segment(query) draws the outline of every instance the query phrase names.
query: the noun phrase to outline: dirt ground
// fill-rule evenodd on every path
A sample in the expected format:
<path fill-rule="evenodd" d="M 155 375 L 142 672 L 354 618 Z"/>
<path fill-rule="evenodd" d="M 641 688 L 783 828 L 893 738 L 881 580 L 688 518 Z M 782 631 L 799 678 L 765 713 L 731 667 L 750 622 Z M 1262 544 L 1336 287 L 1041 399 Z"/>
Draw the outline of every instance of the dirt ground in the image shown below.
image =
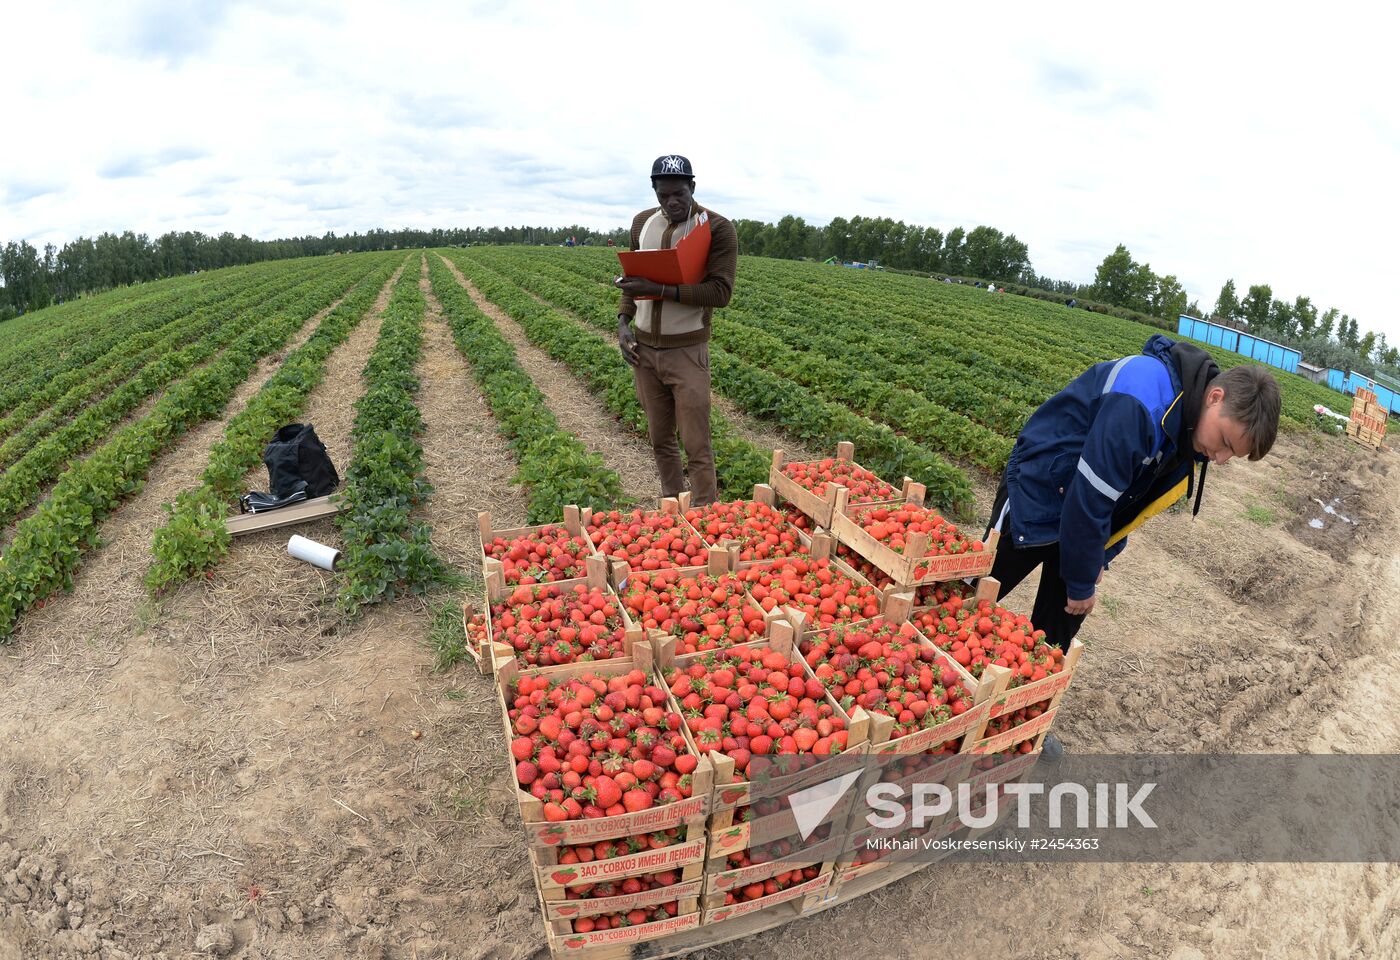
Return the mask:
<path fill-rule="evenodd" d="M 435 674 L 428 602 L 399 602 L 348 623 L 332 607 L 333 578 L 285 556 L 285 531 L 240 539 L 212 581 L 187 585 L 159 609 L 146 604 L 139 585 L 160 505 L 197 477 L 221 424 L 189 435 L 156 465 L 148 488 L 104 525 L 105 545 L 86 562 L 74 592 L 32 615 L 0 664 L 0 960 L 93 956 L 108 960 L 175 960 L 212 956 L 290 960 L 520 960 L 540 954 L 543 942 L 488 682 L 466 665 Z M 1088 646 L 1059 729 L 1070 750 L 1397 752 L 1395 628 L 1400 624 L 1400 459 L 1337 439 L 1285 437 L 1268 460 L 1211 471 L 1200 517 L 1182 511 L 1155 518 L 1114 566 L 1082 636 Z M 1385 957 L 1400 955 L 1400 866 L 1034 865 L 937 867 L 799 924 L 701 954 L 714 960 L 761 956 L 1086 958 Z M 513 523 L 524 513 L 509 457 L 431 300 L 419 372 L 427 426 L 422 442 L 435 495 L 426 510 L 439 552 L 475 575 L 472 517 L 482 507 Z M 361 367 L 379 326 L 371 316 L 337 352 L 309 407 L 322 436 L 352 420 Z M 335 526 L 323 521 L 301 532 L 336 544 Z M 1032 583 L 1008 602 L 1029 609 Z"/>

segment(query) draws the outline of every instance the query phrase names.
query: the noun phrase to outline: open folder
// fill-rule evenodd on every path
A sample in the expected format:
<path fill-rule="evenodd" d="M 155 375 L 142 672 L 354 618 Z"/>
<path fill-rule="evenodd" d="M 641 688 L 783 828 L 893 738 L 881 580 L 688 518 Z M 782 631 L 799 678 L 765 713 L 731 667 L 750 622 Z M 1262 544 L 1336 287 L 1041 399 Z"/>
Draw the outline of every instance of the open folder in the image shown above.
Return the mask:
<path fill-rule="evenodd" d="M 625 275 L 643 278 L 667 285 L 695 284 L 703 281 L 706 273 L 711 236 L 707 213 L 702 212 L 695 227 L 672 248 L 655 250 L 619 251 L 618 256 Z M 638 300 L 648 299 L 655 300 L 660 297 L 637 297 Z"/>

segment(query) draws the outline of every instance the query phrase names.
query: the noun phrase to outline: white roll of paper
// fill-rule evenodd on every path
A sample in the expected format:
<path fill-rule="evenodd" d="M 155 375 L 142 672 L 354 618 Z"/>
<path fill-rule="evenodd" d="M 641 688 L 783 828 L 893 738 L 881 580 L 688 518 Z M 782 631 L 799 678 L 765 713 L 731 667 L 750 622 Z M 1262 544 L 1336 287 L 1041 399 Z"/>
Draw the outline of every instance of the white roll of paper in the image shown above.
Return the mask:
<path fill-rule="evenodd" d="M 290 555 L 298 559 L 306 561 L 322 569 L 332 570 L 341 552 L 337 549 L 298 535 L 293 535 L 288 544 L 288 551 Z"/>

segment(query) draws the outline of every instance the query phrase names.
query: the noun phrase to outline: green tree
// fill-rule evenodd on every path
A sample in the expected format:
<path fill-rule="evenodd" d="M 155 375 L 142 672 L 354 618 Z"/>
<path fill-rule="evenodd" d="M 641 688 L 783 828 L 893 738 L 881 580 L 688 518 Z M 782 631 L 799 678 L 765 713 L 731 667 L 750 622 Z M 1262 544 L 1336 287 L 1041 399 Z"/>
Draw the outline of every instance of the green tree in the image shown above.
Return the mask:
<path fill-rule="evenodd" d="M 1229 279 L 1223 286 L 1217 299 L 1214 314 L 1217 317 L 1229 320 L 1238 320 L 1242 318 L 1241 307 L 1233 279 Z"/>
<path fill-rule="evenodd" d="M 1370 358 L 1375 347 L 1376 343 L 1376 333 L 1369 331 L 1361 337 L 1357 345 L 1357 350 L 1363 358 Z"/>
<path fill-rule="evenodd" d="M 1250 286 L 1247 294 L 1240 305 L 1240 315 L 1248 324 L 1251 330 L 1266 331 L 1269 327 L 1270 308 L 1272 301 L 1272 289 L 1268 284 Z"/>
<path fill-rule="evenodd" d="M 1127 307 L 1133 295 L 1136 282 L 1134 276 L 1135 264 L 1128 249 L 1120 243 L 1114 252 L 1105 257 L 1097 269 L 1093 286 L 1098 299 L 1115 306 Z"/>
<path fill-rule="evenodd" d="M 1319 313 L 1308 297 L 1300 295 L 1295 300 L 1292 309 L 1292 315 L 1299 333 L 1303 337 L 1310 337 L 1316 325 Z"/>
<path fill-rule="evenodd" d="M 1338 308 L 1330 308 L 1323 313 L 1320 319 L 1318 329 L 1318 333 L 1322 338 L 1331 339 L 1339 314 Z"/>
<path fill-rule="evenodd" d="M 943 272 L 956 276 L 962 276 L 967 274 L 967 251 L 964 244 L 965 232 L 962 227 L 956 227 L 948 233 L 944 241 L 940 268 Z"/>
<path fill-rule="evenodd" d="M 1178 279 L 1173 274 L 1158 279 L 1150 311 L 1158 316 L 1174 319 L 1184 313 L 1192 313 L 1187 305 L 1187 294 Z"/>
<path fill-rule="evenodd" d="M 1269 305 L 1269 327 L 1283 335 L 1290 336 L 1294 335 L 1294 318 L 1290 304 L 1274 298 Z"/>

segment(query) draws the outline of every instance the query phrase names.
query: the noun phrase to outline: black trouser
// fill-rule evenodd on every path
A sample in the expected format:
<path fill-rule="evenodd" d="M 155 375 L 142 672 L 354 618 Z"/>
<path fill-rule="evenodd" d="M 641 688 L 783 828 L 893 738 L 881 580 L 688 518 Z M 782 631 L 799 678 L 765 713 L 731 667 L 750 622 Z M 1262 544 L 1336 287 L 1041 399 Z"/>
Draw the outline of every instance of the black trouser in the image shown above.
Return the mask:
<path fill-rule="evenodd" d="M 1009 522 L 1003 521 L 1001 528 L 1002 533 L 990 575 L 1000 581 L 998 600 L 1003 598 L 1039 566 L 1043 565 L 1038 590 L 1031 615 L 1033 627 L 1045 631 L 1047 641 L 1066 651 L 1085 620 L 1085 615 L 1071 615 L 1064 610 L 1068 601 L 1066 585 L 1060 574 L 1060 547 L 1058 543 L 1017 549 L 1009 532 Z M 988 533 L 1001 514 L 1007 497 L 1006 481 L 1003 476 L 993 507 Z"/>

